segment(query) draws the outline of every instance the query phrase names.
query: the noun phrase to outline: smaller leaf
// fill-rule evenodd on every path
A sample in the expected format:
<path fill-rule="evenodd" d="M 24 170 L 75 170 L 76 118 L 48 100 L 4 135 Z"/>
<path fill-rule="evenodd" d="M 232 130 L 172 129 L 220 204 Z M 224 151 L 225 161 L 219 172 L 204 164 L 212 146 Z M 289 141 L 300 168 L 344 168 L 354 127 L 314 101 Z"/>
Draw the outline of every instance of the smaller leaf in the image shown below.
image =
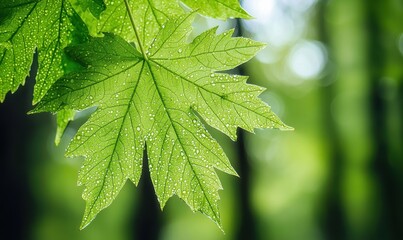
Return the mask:
<path fill-rule="evenodd" d="M 71 3 L 73 7 L 78 13 L 85 12 L 89 11 L 94 17 L 99 18 L 101 13 L 105 10 L 106 7 L 104 1 L 102 0 L 70 0 Z"/>
<path fill-rule="evenodd" d="M 92 31 L 98 33 L 109 32 L 117 35 L 130 42 L 135 42 L 139 45 L 138 40 L 144 46 L 148 45 L 156 38 L 158 33 L 166 21 L 184 13 L 184 10 L 179 5 L 177 1 L 169 0 L 170 1 L 152 0 L 120 0 L 118 1 L 105 1 L 106 9 L 100 16 L 100 18 Z M 132 22 L 135 24 L 139 39 L 136 39 L 133 29 Z M 128 9 L 131 11 L 132 19 L 128 13 Z"/>
<path fill-rule="evenodd" d="M 57 113 L 57 129 L 55 139 L 55 145 L 59 145 L 59 144 L 64 133 L 69 123 L 69 122 L 73 120 L 76 112 L 73 110 L 69 109 L 65 109 L 60 111 Z"/>
<path fill-rule="evenodd" d="M 0 102 L 2 102 L 8 92 L 15 92 L 19 86 L 25 84 L 25 79 L 28 75 L 33 61 L 33 54 L 37 51 L 39 64 L 34 91 L 34 103 L 38 102 L 45 94 L 51 86 L 58 78 L 64 74 L 63 60 L 64 58 L 63 49 L 71 43 L 77 43 L 85 41 L 88 36 L 87 28 L 76 13 L 69 2 L 65 0 L 55 0 L 51 1 L 37 0 L 20 0 L 16 1 L 0 1 L 0 91 Z"/>
<path fill-rule="evenodd" d="M 219 19 L 225 20 L 229 18 L 238 18 L 251 19 L 251 17 L 240 5 L 238 0 L 200 0 L 196 1 L 192 0 L 182 0 L 186 5 L 204 15 Z"/>

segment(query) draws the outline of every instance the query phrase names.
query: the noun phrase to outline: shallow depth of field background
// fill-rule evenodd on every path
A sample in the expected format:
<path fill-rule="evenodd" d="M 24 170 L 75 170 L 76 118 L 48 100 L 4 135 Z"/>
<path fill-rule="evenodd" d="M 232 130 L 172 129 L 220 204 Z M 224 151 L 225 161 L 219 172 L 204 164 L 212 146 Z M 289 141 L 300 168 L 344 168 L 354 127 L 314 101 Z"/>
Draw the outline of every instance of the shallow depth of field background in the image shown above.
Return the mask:
<path fill-rule="evenodd" d="M 10 236 L 4 239 L 61 240 L 81 239 L 112 240 L 147 239 L 176 240 L 239 239 L 283 240 L 368 239 L 403 239 L 403 1 L 399 0 L 245 0 L 243 6 L 256 18 L 252 20 L 222 22 L 199 17 L 195 24 L 195 34 L 219 24 L 219 31 L 239 26 L 237 33 L 269 44 L 259 55 L 235 71 L 251 76 L 249 82 L 268 88 L 261 96 L 286 123 L 296 129 L 292 133 L 275 130 L 256 130 L 256 134 L 242 133 L 241 141 L 234 143 L 222 134 L 212 132 L 224 148 L 235 167 L 241 175 L 240 179 L 219 173 L 225 190 L 221 192 L 221 213 L 225 236 L 208 217 L 193 212 L 175 196 L 161 213 L 149 183 L 148 175 L 144 175 L 138 188 L 129 182 L 111 206 L 99 214 L 93 223 L 83 231 L 78 230 L 84 208 L 84 202 L 81 197 L 82 188 L 76 186 L 77 173 L 83 159 L 65 159 L 63 154 L 69 140 L 85 119 L 85 114 L 79 115 L 77 121 L 69 126 L 60 147 L 54 146 L 55 118 L 49 114 L 25 115 L 31 106 L 33 80 L 29 79 L 27 85 L 13 95 L 8 95 L 5 103 L 0 104 L 0 132 L 1 190 L 0 215 L 2 219 L 0 236 Z"/>

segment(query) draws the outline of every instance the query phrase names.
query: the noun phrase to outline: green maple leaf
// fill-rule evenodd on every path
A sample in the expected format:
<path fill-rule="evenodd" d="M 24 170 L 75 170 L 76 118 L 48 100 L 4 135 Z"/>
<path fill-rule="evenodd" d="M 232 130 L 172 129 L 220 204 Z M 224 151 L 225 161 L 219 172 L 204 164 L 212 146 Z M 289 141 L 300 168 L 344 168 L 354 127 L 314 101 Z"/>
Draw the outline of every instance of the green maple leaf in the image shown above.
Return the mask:
<path fill-rule="evenodd" d="M 246 77 L 216 72 L 233 68 L 253 57 L 265 45 L 245 38 L 231 38 L 232 30 L 216 36 L 216 29 L 212 29 L 195 38 L 191 43 L 187 42 L 194 13 L 164 23 L 153 41 L 147 41 L 138 34 L 136 45 L 128 42 L 118 36 L 106 33 L 103 38 L 93 38 L 87 43 L 66 49 L 70 56 L 85 66 L 83 70 L 69 74 L 57 81 L 37 106 L 35 112 L 58 112 L 66 106 L 79 110 L 97 105 L 97 110 L 81 128 L 67 150 L 69 156 L 86 156 L 85 161 L 79 175 L 79 185 L 85 185 L 83 196 L 87 203 L 81 228 L 87 226 L 101 210 L 111 204 L 128 178 L 136 185 L 139 181 L 142 167 L 143 151 L 146 145 L 149 160 L 149 170 L 156 194 L 162 209 L 171 195 L 177 195 L 187 203 L 193 211 L 201 211 L 221 226 L 218 208 L 219 192 L 222 187 L 215 169 L 234 175 L 237 175 L 219 144 L 211 136 L 203 125 L 199 116 L 212 126 L 236 140 L 237 126 L 253 132 L 254 127 L 288 129 L 258 96 L 264 90 L 260 87 L 246 84 Z M 136 24 L 132 21 L 131 27 L 136 30 Z"/>
<path fill-rule="evenodd" d="M 68 44 L 85 40 L 87 36 L 87 31 L 85 26 L 73 9 L 68 0 L 12 0 L 12 1 L 0 1 L 0 102 L 3 101 L 8 91 L 15 92 L 18 87 L 24 83 L 33 61 L 33 55 L 36 49 L 38 53 L 39 66 L 34 93 L 34 102 L 39 101 L 55 81 L 65 73 L 63 69 L 64 59 L 63 50 Z"/>

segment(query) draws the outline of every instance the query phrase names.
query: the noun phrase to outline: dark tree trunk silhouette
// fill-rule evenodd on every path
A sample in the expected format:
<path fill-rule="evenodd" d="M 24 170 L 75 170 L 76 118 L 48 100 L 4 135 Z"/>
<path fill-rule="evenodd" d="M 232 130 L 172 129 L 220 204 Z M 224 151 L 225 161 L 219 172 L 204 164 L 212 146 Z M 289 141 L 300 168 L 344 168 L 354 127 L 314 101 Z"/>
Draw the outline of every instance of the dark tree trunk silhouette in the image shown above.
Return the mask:
<path fill-rule="evenodd" d="M 159 204 L 152 184 L 148 166 L 148 160 L 147 153 L 148 152 L 144 151 L 143 168 L 140 182 L 138 188 L 139 193 L 137 196 L 138 200 L 139 200 L 135 214 L 133 223 L 134 227 L 133 239 L 150 240 L 158 240 L 161 234 L 162 222 L 162 213 L 159 207 Z"/>
<path fill-rule="evenodd" d="M 239 240 L 248 239 L 252 240 L 257 239 L 256 225 L 255 221 L 255 217 L 252 210 L 252 204 L 250 200 L 251 192 L 251 182 L 250 165 L 249 160 L 247 153 L 247 148 L 245 142 L 245 136 L 246 132 L 242 129 L 238 129 L 236 146 L 237 154 L 239 162 L 239 171 L 238 173 L 240 177 L 239 183 L 239 191 L 238 189 L 240 209 L 239 214 L 239 227 L 237 237 Z M 241 20 L 237 19 L 237 36 L 243 36 L 242 25 Z M 244 66 L 240 65 L 237 70 L 240 75 L 247 75 Z M 265 232 L 269 231 L 266 225 Z"/>
<path fill-rule="evenodd" d="M 245 130 L 239 130 L 238 133 L 237 145 L 237 150 L 239 162 L 239 170 L 238 174 L 240 175 L 239 188 L 239 197 L 240 205 L 239 218 L 240 224 L 237 236 L 239 240 L 249 239 L 253 240 L 257 238 L 255 218 L 251 206 L 250 195 L 251 185 L 250 166 L 249 161 L 246 150 L 245 141 Z M 265 228 L 266 233 L 268 228 Z"/>
<path fill-rule="evenodd" d="M 403 230 L 402 226 L 403 222 L 403 186 L 399 180 L 400 173 L 392 164 L 396 157 L 391 151 L 391 147 L 388 143 L 388 127 L 387 118 L 388 114 L 387 109 L 388 105 L 385 95 L 385 88 L 382 82 L 387 67 L 388 49 L 382 44 L 385 38 L 388 34 L 382 26 L 380 21 L 383 16 L 379 14 L 379 2 L 372 0 L 367 4 L 368 28 L 370 32 L 369 43 L 368 47 L 370 52 L 369 59 L 369 69 L 371 69 L 371 103 L 372 109 L 371 114 L 374 144 L 374 152 L 372 162 L 372 169 L 375 179 L 378 183 L 379 212 L 378 223 L 379 228 L 377 231 L 378 239 L 400 239 L 403 235 Z M 396 100 L 402 102 L 401 91 Z M 399 104 L 402 110 L 403 105 Z"/>
<path fill-rule="evenodd" d="M 34 63 L 31 69 L 30 77 L 26 79 L 26 85 L 19 88 L 16 93 L 7 95 L 5 102 L 0 104 L 0 132 L 1 136 L 0 153 L 1 168 L 0 181 L 0 188 L 2 192 L 0 199 L 1 230 L 0 235 L 6 239 L 24 240 L 29 238 L 30 225 L 33 221 L 34 212 L 35 206 L 31 191 L 29 182 L 30 168 L 32 164 L 32 158 L 29 154 L 30 144 L 29 140 L 35 128 L 41 124 L 37 118 L 27 115 L 27 113 L 32 107 L 32 95 L 35 75 L 38 67 L 36 57 Z"/>
<path fill-rule="evenodd" d="M 334 99 L 336 93 L 333 84 L 328 84 L 334 76 L 330 74 L 326 76 L 322 79 L 324 86 L 321 91 L 322 109 L 323 122 L 325 127 L 327 138 L 329 142 L 329 149 L 327 157 L 328 161 L 328 167 L 330 170 L 326 184 L 323 202 L 321 221 L 325 239 L 332 240 L 346 239 L 346 218 L 342 204 L 342 171 L 344 163 L 342 155 L 341 156 L 342 149 L 340 145 L 340 138 L 337 131 L 337 127 L 331 113 L 331 105 Z M 317 20 L 318 18 L 319 40 L 322 41 L 326 46 L 329 42 L 329 29 L 324 20 L 327 13 L 326 12 L 327 0 L 319 2 Z M 332 49 L 328 47 L 329 56 L 332 56 Z"/>

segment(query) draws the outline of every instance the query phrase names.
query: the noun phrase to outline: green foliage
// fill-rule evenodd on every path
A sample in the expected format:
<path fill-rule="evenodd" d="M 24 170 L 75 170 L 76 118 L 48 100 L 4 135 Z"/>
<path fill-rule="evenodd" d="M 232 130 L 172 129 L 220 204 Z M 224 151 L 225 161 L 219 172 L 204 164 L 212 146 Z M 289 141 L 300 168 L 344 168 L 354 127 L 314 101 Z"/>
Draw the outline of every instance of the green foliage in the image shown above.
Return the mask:
<path fill-rule="evenodd" d="M 83 41 L 87 36 L 87 31 L 85 26 L 77 15 L 73 10 L 69 2 L 64 0 L 54 0 L 50 1 L 40 0 L 15 0 L 0 2 L 0 44 L 0 102 L 4 100 L 5 96 L 9 91 L 15 92 L 19 85 L 24 84 L 32 63 L 34 50 L 38 51 L 39 67 L 34 94 L 34 103 L 40 100 L 54 82 L 63 75 L 63 49 L 68 45 L 74 41 Z"/>
<path fill-rule="evenodd" d="M 22 83 L 32 61 L 32 53 L 37 46 L 40 63 L 35 100 L 41 100 L 33 111 L 58 113 L 58 142 L 67 124 L 74 116 L 74 111 L 96 106 L 97 110 L 81 128 L 67 149 L 67 156 L 84 156 L 86 159 L 79 174 L 79 185 L 85 186 L 83 197 L 87 203 L 81 228 L 87 226 L 101 210 L 110 205 L 128 178 L 136 185 L 140 180 L 144 151 L 146 147 L 151 178 L 162 209 L 171 196 L 176 195 L 185 201 L 193 211 L 203 212 L 221 227 L 218 205 L 218 192 L 222 187 L 215 169 L 231 174 L 237 175 L 222 149 L 204 127 L 201 119 L 235 140 L 238 126 L 251 132 L 256 128 L 271 128 L 288 129 L 258 96 L 264 89 L 246 83 L 247 77 L 221 73 L 248 61 L 265 45 L 245 38 L 232 38 L 233 30 L 216 35 L 216 28 L 206 31 L 190 42 L 188 38 L 195 13 L 185 14 L 177 1 L 147 0 L 103 1 L 93 1 L 71 1 L 78 15 L 72 9 L 68 0 L 51 1 L 59 3 L 59 13 L 61 17 L 48 24 L 38 20 L 37 14 L 48 9 L 58 11 L 50 7 L 49 1 L 13 1 L 11 5 L 1 6 L 13 9 L 11 16 L 1 20 L 0 45 L 5 62 L 0 61 L 2 68 L 0 75 L 2 99 L 9 90 L 15 91 L 18 83 L 6 84 L 10 76 Z M 184 2 L 193 8 L 199 8 L 201 13 L 220 18 L 237 17 L 248 17 L 236 1 L 225 0 L 209 1 Z M 63 57 L 62 49 L 71 42 L 81 42 L 87 36 L 70 39 L 76 34 L 77 26 L 82 30 L 82 21 L 75 20 L 79 14 L 94 36 L 84 43 L 74 44 L 65 50 L 69 58 Z M 29 33 L 35 38 L 31 45 L 26 45 L 25 39 Z M 40 26 L 38 34 L 33 33 L 30 23 Z M 27 61 L 16 62 L 13 53 Z M 57 35 L 52 34 L 54 24 L 59 26 Z M 79 63 L 82 67 L 71 67 L 71 60 Z M 49 36 L 56 37 L 54 41 L 49 41 Z M 17 23 L 13 19 L 25 19 Z M 33 18 L 32 11 L 37 12 Z"/>
<path fill-rule="evenodd" d="M 71 3 L 73 7 L 76 11 L 81 12 L 89 12 L 94 16 L 98 18 L 99 18 L 101 13 L 104 11 L 106 6 L 105 5 L 103 1 L 104 0 L 70 0 Z"/>

